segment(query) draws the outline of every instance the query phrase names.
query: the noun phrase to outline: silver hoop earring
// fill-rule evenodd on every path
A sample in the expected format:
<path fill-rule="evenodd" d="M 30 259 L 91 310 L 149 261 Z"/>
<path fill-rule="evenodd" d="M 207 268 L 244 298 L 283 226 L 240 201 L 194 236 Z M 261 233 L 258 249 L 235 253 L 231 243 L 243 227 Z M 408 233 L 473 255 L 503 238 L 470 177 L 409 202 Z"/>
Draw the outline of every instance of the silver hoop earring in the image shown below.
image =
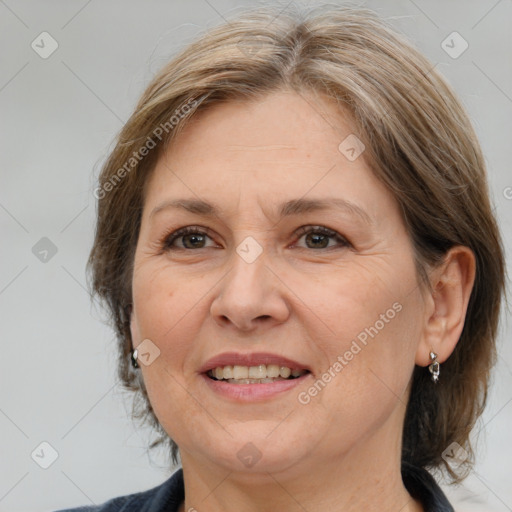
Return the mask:
<path fill-rule="evenodd" d="M 137 349 L 131 351 L 131 360 L 133 368 L 139 368 L 139 366 L 137 360 L 138 356 L 138 352 Z"/>
<path fill-rule="evenodd" d="M 440 372 L 440 365 L 438 361 L 437 360 L 437 354 L 432 351 L 430 353 L 430 357 L 432 361 L 432 362 L 429 366 L 429 370 L 431 374 L 432 381 L 435 383 L 438 381 Z"/>

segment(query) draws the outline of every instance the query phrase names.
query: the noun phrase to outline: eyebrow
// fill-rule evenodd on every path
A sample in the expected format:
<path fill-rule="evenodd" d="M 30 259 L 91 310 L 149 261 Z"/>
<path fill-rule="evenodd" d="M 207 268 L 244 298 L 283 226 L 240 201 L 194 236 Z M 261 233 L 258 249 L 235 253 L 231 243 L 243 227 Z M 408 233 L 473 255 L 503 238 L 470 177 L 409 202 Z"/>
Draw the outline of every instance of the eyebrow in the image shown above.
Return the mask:
<path fill-rule="evenodd" d="M 341 198 L 328 197 L 320 199 L 305 199 L 303 198 L 290 200 L 281 204 L 278 209 L 280 218 L 307 213 L 335 209 L 341 210 L 358 217 L 365 223 L 371 226 L 374 225 L 374 221 L 364 209 L 352 202 Z M 170 209 L 181 209 L 200 216 L 209 217 L 220 216 L 220 209 L 216 206 L 205 201 L 193 198 L 187 199 L 183 198 L 166 201 L 155 207 L 150 214 L 150 218 L 163 210 Z"/>

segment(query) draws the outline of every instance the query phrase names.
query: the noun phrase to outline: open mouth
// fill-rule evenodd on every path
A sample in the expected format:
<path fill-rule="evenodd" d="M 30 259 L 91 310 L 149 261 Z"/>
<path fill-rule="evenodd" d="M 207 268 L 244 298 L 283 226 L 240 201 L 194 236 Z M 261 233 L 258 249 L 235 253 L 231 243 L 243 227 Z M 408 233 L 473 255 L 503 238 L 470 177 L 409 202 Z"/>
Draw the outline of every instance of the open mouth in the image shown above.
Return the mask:
<path fill-rule="evenodd" d="M 261 365 L 248 367 L 246 366 L 230 365 L 222 367 L 217 367 L 206 372 L 206 375 L 211 379 L 217 381 L 223 381 L 232 384 L 266 384 L 278 381 L 287 380 L 292 380 L 297 379 L 306 374 L 311 372 L 309 370 L 293 369 L 285 366 L 271 365 Z"/>

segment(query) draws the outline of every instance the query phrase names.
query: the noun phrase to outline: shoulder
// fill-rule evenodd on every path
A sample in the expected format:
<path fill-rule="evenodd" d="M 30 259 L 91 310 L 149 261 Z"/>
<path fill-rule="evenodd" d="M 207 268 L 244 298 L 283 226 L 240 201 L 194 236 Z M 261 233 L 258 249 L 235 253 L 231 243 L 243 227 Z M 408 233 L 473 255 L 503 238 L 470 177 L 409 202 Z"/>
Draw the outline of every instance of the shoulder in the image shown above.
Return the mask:
<path fill-rule="evenodd" d="M 62 509 L 54 512 L 165 512 L 176 512 L 184 497 L 184 490 L 182 468 L 180 468 L 172 474 L 170 478 L 161 484 L 151 489 L 144 491 L 122 496 L 116 497 L 98 505 L 85 506 L 69 509 Z"/>

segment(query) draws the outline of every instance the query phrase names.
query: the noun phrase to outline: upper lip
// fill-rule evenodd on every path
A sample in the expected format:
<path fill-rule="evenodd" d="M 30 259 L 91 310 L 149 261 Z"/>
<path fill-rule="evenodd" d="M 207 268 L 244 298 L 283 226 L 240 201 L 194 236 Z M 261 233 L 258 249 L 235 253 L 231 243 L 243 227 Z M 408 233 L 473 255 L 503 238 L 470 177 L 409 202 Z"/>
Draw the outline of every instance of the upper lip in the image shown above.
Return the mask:
<path fill-rule="evenodd" d="M 208 371 L 217 367 L 223 367 L 228 365 L 251 366 L 257 366 L 263 364 L 276 364 L 280 366 L 285 366 L 291 369 L 306 370 L 310 371 L 309 366 L 280 355 L 265 352 L 249 353 L 226 352 L 217 355 L 211 358 L 203 364 L 199 371 L 202 373 L 208 372 Z"/>

